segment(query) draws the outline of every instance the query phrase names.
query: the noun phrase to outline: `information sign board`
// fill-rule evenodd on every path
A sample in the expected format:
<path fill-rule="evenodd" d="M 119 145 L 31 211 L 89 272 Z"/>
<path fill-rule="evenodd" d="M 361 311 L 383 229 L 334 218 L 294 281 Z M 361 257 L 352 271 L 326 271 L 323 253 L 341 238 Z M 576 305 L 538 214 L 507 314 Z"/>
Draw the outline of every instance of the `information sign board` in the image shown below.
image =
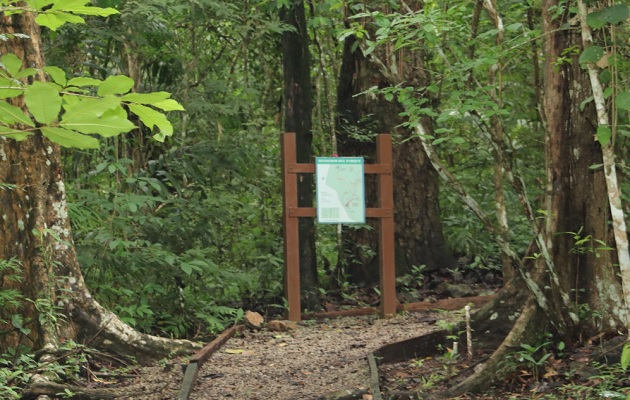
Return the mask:
<path fill-rule="evenodd" d="M 364 161 L 362 157 L 316 157 L 316 185 L 317 217 L 318 223 L 329 224 L 365 224 L 365 208 Z"/>

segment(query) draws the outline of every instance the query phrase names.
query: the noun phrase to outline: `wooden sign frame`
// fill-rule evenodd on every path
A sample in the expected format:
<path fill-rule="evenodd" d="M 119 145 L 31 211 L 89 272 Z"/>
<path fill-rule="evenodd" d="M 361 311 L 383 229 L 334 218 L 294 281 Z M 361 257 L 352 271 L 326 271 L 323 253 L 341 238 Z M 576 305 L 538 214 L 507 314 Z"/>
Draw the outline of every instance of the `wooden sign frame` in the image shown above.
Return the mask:
<path fill-rule="evenodd" d="M 283 134 L 281 143 L 282 151 L 284 249 L 284 291 L 288 304 L 288 320 L 301 321 L 299 241 L 299 218 L 316 217 L 316 207 L 298 207 L 297 179 L 299 174 L 315 174 L 315 163 L 297 163 L 296 148 L 296 133 L 288 132 Z M 380 310 L 381 317 L 386 318 L 395 315 L 396 310 L 394 220 L 392 146 L 391 135 L 387 134 L 379 134 L 376 141 L 377 147 L 376 164 L 364 164 L 364 174 L 377 174 L 377 184 L 378 208 L 366 208 L 366 218 L 379 218 L 379 249 L 381 305 Z"/>

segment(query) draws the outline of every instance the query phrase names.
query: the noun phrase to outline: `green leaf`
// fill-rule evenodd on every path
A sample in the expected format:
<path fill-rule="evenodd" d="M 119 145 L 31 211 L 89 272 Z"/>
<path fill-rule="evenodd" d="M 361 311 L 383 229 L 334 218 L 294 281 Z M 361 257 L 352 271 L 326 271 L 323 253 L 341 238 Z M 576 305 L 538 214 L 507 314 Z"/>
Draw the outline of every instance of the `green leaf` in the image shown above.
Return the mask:
<path fill-rule="evenodd" d="M 621 355 L 621 361 L 620 361 L 622 369 L 625 371 L 628 367 L 630 364 L 630 343 L 626 343 L 623 348 Z"/>
<path fill-rule="evenodd" d="M 7 103 L 0 100 L 0 121 L 4 122 L 5 124 L 10 125 L 15 123 L 19 123 L 27 126 L 34 127 L 35 125 L 31 120 L 20 108 Z"/>
<path fill-rule="evenodd" d="M 41 130 L 43 135 L 53 142 L 65 147 L 70 147 L 84 149 L 93 149 L 99 147 L 99 141 L 95 138 L 65 129 L 53 127 L 42 127 Z"/>
<path fill-rule="evenodd" d="M 172 135 L 173 131 L 173 127 L 164 114 L 143 105 L 131 104 L 129 106 L 131 112 L 137 115 L 146 126 L 153 130 L 156 125 L 159 128 L 161 133 L 156 139 L 162 141 L 164 137 Z"/>
<path fill-rule="evenodd" d="M 0 125 L 0 136 L 14 139 L 15 140 L 20 141 L 25 139 L 29 136 L 33 134 L 33 132 L 23 131 L 4 126 Z"/>
<path fill-rule="evenodd" d="M 36 75 L 39 72 L 34 68 L 27 68 L 23 70 L 14 75 L 14 78 L 17 79 L 21 79 Z"/>
<path fill-rule="evenodd" d="M 71 79 L 67 82 L 67 86 L 85 87 L 86 86 L 95 86 L 97 87 L 101 85 L 103 81 L 96 79 L 88 77 L 77 77 Z"/>
<path fill-rule="evenodd" d="M 135 125 L 128 120 L 113 116 L 98 118 L 89 115 L 87 116 L 77 116 L 70 121 L 62 120 L 59 125 L 72 130 L 87 134 L 98 134 L 104 137 L 110 137 L 131 131 L 135 128 Z"/>
<path fill-rule="evenodd" d="M 44 124 L 49 124 L 56 120 L 61 110 L 62 99 L 56 86 L 53 84 L 45 82 L 35 82 L 26 88 L 25 93 L 25 101 L 29 111 L 33 116 L 37 122 Z"/>
<path fill-rule="evenodd" d="M 52 79 L 54 82 L 62 86 L 66 86 L 66 84 L 67 80 L 65 70 L 64 72 L 61 68 L 54 66 L 47 66 L 43 68 L 44 72 L 48 74 Z"/>
<path fill-rule="evenodd" d="M 161 102 L 166 100 L 170 97 L 170 93 L 166 92 L 152 92 L 150 93 L 129 93 L 125 95 L 120 98 L 124 101 L 135 103 L 154 105 L 156 103 Z"/>
<path fill-rule="evenodd" d="M 29 0 L 31 1 L 27 1 L 27 3 L 31 4 L 35 9 L 40 10 L 47 6 L 54 3 L 56 1 L 54 0 Z"/>
<path fill-rule="evenodd" d="M 24 89 L 19 85 L 19 82 L 14 81 L 10 79 L 4 78 L 0 78 L 0 98 L 13 98 L 21 95 L 24 93 Z"/>
<path fill-rule="evenodd" d="M 61 1 L 57 2 L 52 8 L 52 10 L 59 10 L 67 12 L 71 12 L 77 14 L 99 16 L 107 16 L 120 13 L 116 9 L 112 8 L 106 8 L 87 6 L 86 5 L 90 0 L 64 0 L 63 2 Z"/>
<path fill-rule="evenodd" d="M 18 58 L 14 53 L 4 54 L 0 59 L 0 61 L 9 74 L 12 76 L 16 75 L 20 70 L 22 66 L 22 60 Z"/>
<path fill-rule="evenodd" d="M 117 76 L 110 76 L 99 86 L 98 91 L 98 96 L 104 96 L 114 94 L 124 94 L 128 92 L 133 88 L 134 84 L 133 79 L 123 75 L 119 75 Z"/>
<path fill-rule="evenodd" d="M 600 19 L 600 12 L 594 12 L 587 15 L 587 24 L 593 29 L 597 29 L 601 28 L 606 25 L 606 22 Z"/>
<path fill-rule="evenodd" d="M 620 93 L 616 96 L 615 101 L 617 108 L 627 111 L 630 110 L 630 92 L 624 92 Z"/>
<path fill-rule="evenodd" d="M 66 23 L 85 23 L 84 19 L 78 16 L 72 14 L 60 12 L 45 12 L 47 13 L 40 14 L 36 17 L 35 21 L 38 25 L 43 26 L 55 31 L 60 27 Z"/>
<path fill-rule="evenodd" d="M 89 1 L 90 0 L 65 0 L 63 2 L 59 1 L 58 1 L 53 5 L 52 9 L 55 10 L 67 10 L 68 8 L 85 6 Z"/>
<path fill-rule="evenodd" d="M 627 19 L 630 15 L 630 10 L 626 4 L 618 4 L 602 9 L 600 12 L 599 19 L 606 22 L 610 24 L 617 24 Z"/>
<path fill-rule="evenodd" d="M 600 125 L 597 129 L 597 138 L 600 143 L 602 146 L 606 146 L 610 143 L 611 137 L 611 130 L 609 126 L 604 125 Z"/>
<path fill-rule="evenodd" d="M 84 98 L 78 101 L 76 97 L 70 96 L 73 100 L 73 104 L 66 105 L 66 109 L 63 117 L 64 121 L 70 122 L 75 118 L 81 118 L 86 116 L 101 117 L 108 111 L 120 106 L 120 99 L 114 96 L 107 96 L 100 98 Z"/>
<path fill-rule="evenodd" d="M 599 77 L 600 81 L 602 84 L 606 84 L 610 83 L 612 79 L 612 75 L 609 68 L 606 68 L 601 72 Z"/>
<path fill-rule="evenodd" d="M 601 28 L 607 24 L 611 24 L 615 25 L 627 19 L 630 15 L 630 10 L 626 4 L 620 4 L 611 6 L 595 12 L 593 12 L 587 15 L 587 23 L 591 28 L 596 29 Z"/>
<path fill-rule="evenodd" d="M 604 49 L 599 46 L 590 46 L 583 51 L 579 58 L 579 63 L 582 64 L 587 62 L 594 63 L 600 60 L 604 55 Z"/>
<path fill-rule="evenodd" d="M 160 102 L 154 103 L 152 105 L 163 110 L 164 111 L 185 111 L 184 107 L 178 102 L 176 100 L 172 99 L 168 99 Z"/>

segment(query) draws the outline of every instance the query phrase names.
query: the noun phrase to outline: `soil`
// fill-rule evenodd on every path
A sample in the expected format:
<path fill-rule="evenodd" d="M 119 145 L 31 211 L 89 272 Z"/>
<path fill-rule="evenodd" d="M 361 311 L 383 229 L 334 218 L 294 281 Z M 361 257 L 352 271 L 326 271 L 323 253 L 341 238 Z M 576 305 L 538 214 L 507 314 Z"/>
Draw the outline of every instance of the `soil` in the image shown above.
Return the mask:
<path fill-rule="evenodd" d="M 263 399 L 278 400 L 315 399 L 321 396 L 346 390 L 356 393 L 369 393 L 369 367 L 366 359 L 368 353 L 384 345 L 424 334 L 437 329 L 436 320 L 452 319 L 454 314 L 449 313 L 424 312 L 403 314 L 390 319 L 379 319 L 375 316 L 347 317 L 328 320 L 307 321 L 300 323 L 296 329 L 285 332 L 274 332 L 264 329 L 259 331 L 247 330 L 231 339 L 202 366 L 190 399 L 228 399 L 251 400 Z M 126 387 L 130 394 L 124 398 L 141 400 L 176 399 L 183 377 L 182 368 L 178 365 L 169 364 L 164 366 L 144 369 Z"/>
<path fill-rule="evenodd" d="M 190 399 L 287 400 L 308 399 L 329 400 L 372 399 L 370 392 L 370 371 L 366 358 L 369 353 L 381 348 L 380 356 L 386 346 L 437 331 L 463 320 L 463 313 L 458 311 L 424 311 L 402 314 L 390 319 L 379 319 L 376 315 L 303 321 L 293 329 L 283 332 L 270 331 L 266 327 L 261 330 L 245 330 L 230 339 L 204 363 L 200 370 Z M 592 399 L 607 398 L 623 400 L 630 391 L 630 380 L 619 366 L 619 356 L 625 337 L 617 336 L 613 338 L 594 337 L 587 341 L 588 346 L 569 351 L 549 342 L 540 345 L 537 351 L 517 350 L 506 375 L 500 385 L 481 395 L 464 395 L 457 399 Z M 382 398 L 387 400 L 424 399 L 451 386 L 472 373 L 489 355 L 489 351 L 476 348 L 472 359 L 466 354 L 454 353 L 448 342 L 433 356 L 390 363 L 381 362 L 378 368 Z M 150 400 L 176 399 L 181 388 L 187 359 L 179 359 L 144 368 L 134 367 L 112 370 L 111 374 L 89 371 L 82 387 L 111 390 L 117 399 Z M 519 360 L 519 353 L 541 362 L 536 366 L 526 358 Z M 92 400 L 106 397 L 83 396 Z M 607 369 L 606 362 L 617 367 Z"/>
<path fill-rule="evenodd" d="M 311 399 L 326 400 L 356 399 L 371 400 L 368 354 L 384 346 L 437 331 L 463 321 L 463 311 L 432 311 L 404 312 L 391 319 L 380 319 L 375 315 L 307 320 L 284 332 L 271 331 L 265 326 L 262 330 L 246 329 L 230 339 L 204 363 L 198 374 L 190 399 L 285 400 Z M 588 346 L 569 351 L 551 343 L 544 343 L 534 352 L 518 348 L 500 385 L 481 395 L 464 395 L 458 399 L 584 399 L 607 398 L 624 400 L 630 391 L 630 380 L 618 365 L 623 339 L 618 337 L 611 342 L 604 338 L 594 338 L 588 341 Z M 388 400 L 429 398 L 433 394 L 453 385 L 472 373 L 490 355 L 490 350 L 476 349 L 473 358 L 454 352 L 448 341 L 434 355 L 392 363 L 381 362 L 378 368 L 382 398 Z M 97 373 L 99 363 L 91 363 L 91 370 L 84 372 L 86 380 L 80 383 L 82 387 L 109 390 L 116 395 L 110 398 L 141 400 L 178 399 L 188 359 L 176 359 L 150 367 L 132 367 L 113 369 L 101 360 L 100 364 L 112 373 Z M 346 306 L 377 306 L 378 296 L 363 291 L 348 298 L 331 294 L 326 305 L 327 311 L 339 310 Z M 457 280 L 444 279 L 424 285 L 421 289 L 425 298 L 440 298 L 435 288 L 443 282 L 452 282 Z M 494 289 L 486 281 L 471 283 L 480 287 L 477 293 Z M 618 364 L 615 370 L 605 367 L 605 361 Z M 540 363 L 535 365 L 525 357 L 519 361 L 519 353 Z M 85 396 L 81 398 L 103 398 Z"/>

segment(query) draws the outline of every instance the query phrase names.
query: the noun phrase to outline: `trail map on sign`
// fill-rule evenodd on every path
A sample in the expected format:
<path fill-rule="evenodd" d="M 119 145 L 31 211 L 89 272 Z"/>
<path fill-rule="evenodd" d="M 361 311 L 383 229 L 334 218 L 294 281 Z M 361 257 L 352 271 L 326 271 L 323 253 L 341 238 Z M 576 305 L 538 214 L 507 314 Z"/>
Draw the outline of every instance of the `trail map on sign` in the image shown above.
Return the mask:
<path fill-rule="evenodd" d="M 318 223 L 345 224 L 358 224 L 365 223 L 365 206 L 363 157 L 316 157 L 316 173 L 317 213 Z"/>

